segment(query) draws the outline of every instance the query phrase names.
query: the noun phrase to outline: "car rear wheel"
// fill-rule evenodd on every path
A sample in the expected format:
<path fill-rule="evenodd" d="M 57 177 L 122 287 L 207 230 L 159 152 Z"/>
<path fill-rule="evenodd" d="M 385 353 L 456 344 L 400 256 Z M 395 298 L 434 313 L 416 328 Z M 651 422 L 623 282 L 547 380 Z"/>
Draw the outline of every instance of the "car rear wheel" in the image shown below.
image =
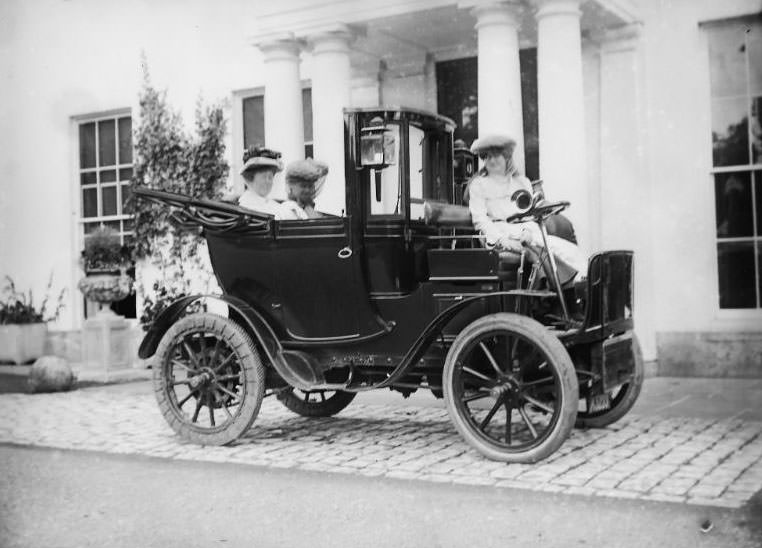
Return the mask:
<path fill-rule="evenodd" d="M 578 412 L 575 426 L 585 428 L 602 428 L 617 421 L 629 412 L 634 405 L 641 391 L 644 379 L 644 362 L 640 345 L 637 338 L 633 333 L 632 340 L 632 348 L 634 360 L 634 376 L 631 381 L 616 388 L 607 394 L 609 401 L 607 408 L 596 411 L 579 410 Z M 588 404 L 582 407 L 588 408 Z"/>
<path fill-rule="evenodd" d="M 459 432 L 471 446 L 490 459 L 507 462 L 532 463 L 547 457 L 560 447 L 573 427 L 578 405 L 578 385 L 572 361 L 562 343 L 539 322 L 518 314 L 500 313 L 483 317 L 470 324 L 458 335 L 449 351 L 445 362 L 443 378 L 444 395 L 449 415 Z"/>
<path fill-rule="evenodd" d="M 159 344 L 154 371 L 154 390 L 161 412 L 174 431 L 181 437 L 191 442 L 206 445 L 224 445 L 236 440 L 248 430 L 258 414 L 264 394 L 265 382 L 265 371 L 255 347 L 247 333 L 237 324 L 230 319 L 207 313 L 187 315 L 169 328 Z"/>
<path fill-rule="evenodd" d="M 290 410 L 302 416 L 309 417 L 327 417 L 337 414 L 349 405 L 357 394 L 353 392 L 319 390 L 315 391 L 304 391 L 297 389 L 283 391 L 278 396 L 279 401 Z"/>

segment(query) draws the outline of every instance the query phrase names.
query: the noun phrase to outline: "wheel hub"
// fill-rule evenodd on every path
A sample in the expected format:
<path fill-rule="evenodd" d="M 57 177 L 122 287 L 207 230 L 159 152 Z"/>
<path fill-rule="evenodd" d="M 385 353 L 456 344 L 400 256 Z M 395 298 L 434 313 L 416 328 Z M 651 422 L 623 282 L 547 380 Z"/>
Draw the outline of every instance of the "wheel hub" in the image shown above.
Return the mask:
<path fill-rule="evenodd" d="M 519 383 L 514 379 L 509 377 L 490 389 L 490 395 L 495 398 L 502 401 L 518 399 L 520 392 Z"/>
<path fill-rule="evenodd" d="M 191 389 L 203 388 L 207 388 L 215 383 L 215 375 L 213 371 L 208 368 L 204 368 L 200 374 L 194 376 L 189 379 L 189 385 Z"/>

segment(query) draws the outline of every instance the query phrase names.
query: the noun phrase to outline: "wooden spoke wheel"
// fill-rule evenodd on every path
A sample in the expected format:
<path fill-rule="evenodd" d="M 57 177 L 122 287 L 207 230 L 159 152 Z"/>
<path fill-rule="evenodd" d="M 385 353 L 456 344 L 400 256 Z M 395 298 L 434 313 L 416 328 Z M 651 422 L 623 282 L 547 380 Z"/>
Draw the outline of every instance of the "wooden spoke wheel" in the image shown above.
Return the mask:
<path fill-rule="evenodd" d="M 470 324 L 458 335 L 449 351 L 445 362 L 443 379 L 444 395 L 449 414 L 457 429 L 470 445 L 490 459 L 508 462 L 531 463 L 549 456 L 566 440 L 574 424 L 579 400 L 577 380 L 572 361 L 562 343 L 539 322 L 518 314 L 500 313 L 483 317 Z"/>
<path fill-rule="evenodd" d="M 585 400 L 581 400 L 575 426 L 590 428 L 602 428 L 617 421 L 630 411 L 637 399 L 641 391 L 644 379 L 644 362 L 640 345 L 637 338 L 633 333 L 632 342 L 632 348 L 634 360 L 634 378 L 629 382 L 617 387 L 607 394 L 608 406 L 595 411 L 588 411 L 589 403 Z"/>
<path fill-rule="evenodd" d="M 285 391 L 278 395 L 278 399 L 290 410 L 302 416 L 309 417 L 326 417 L 334 415 L 340 412 L 352 402 L 357 394 L 353 392 L 320 390 L 314 391 L 305 391 L 298 389 L 294 389 Z"/>
<path fill-rule="evenodd" d="M 249 336 L 238 324 L 227 318 L 207 313 L 187 315 L 169 328 L 157 349 L 157 362 L 154 368 L 154 390 L 161 412 L 174 431 L 184 439 L 203 445 L 223 445 L 234 441 L 247 431 L 258 414 L 264 394 L 265 372 L 257 351 Z"/>

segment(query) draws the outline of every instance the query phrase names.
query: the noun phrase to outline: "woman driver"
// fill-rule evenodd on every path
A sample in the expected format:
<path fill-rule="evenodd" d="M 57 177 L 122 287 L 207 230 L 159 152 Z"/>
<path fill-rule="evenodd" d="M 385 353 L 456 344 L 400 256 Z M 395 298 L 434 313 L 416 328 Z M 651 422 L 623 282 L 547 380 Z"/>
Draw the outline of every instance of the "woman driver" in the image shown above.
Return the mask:
<path fill-rule="evenodd" d="M 469 207 L 474 225 L 484 236 L 488 245 L 511 251 L 522 252 L 522 241 L 534 246 L 542 246 L 542 236 L 538 225 L 533 221 L 514 223 L 504 222 L 508 217 L 520 211 L 512 197 L 516 191 L 523 190 L 532 193 L 532 187 L 528 179 L 518 173 L 512 158 L 515 141 L 504 135 L 491 135 L 476 140 L 470 150 L 479 156 L 484 163 L 484 167 L 469 185 Z M 568 275 L 562 277 L 561 282 L 565 283 L 573 278 L 575 273 L 580 277 L 586 275 L 587 261 L 575 244 L 556 236 L 548 236 L 548 244 L 555 257 L 570 267 L 574 272 L 559 265 L 560 272 L 567 271 Z"/>

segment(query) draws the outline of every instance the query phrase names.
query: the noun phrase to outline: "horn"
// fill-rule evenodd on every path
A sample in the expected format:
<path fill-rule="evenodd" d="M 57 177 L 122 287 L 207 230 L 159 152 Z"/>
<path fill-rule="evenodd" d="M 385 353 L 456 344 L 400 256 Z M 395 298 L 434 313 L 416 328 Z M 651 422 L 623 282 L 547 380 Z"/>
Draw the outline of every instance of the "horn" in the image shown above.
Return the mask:
<path fill-rule="evenodd" d="M 523 213 L 529 210 L 532 206 L 533 202 L 533 198 L 532 193 L 524 189 L 520 189 L 513 193 L 511 200 L 515 202 L 517 208 L 520 213 Z"/>

